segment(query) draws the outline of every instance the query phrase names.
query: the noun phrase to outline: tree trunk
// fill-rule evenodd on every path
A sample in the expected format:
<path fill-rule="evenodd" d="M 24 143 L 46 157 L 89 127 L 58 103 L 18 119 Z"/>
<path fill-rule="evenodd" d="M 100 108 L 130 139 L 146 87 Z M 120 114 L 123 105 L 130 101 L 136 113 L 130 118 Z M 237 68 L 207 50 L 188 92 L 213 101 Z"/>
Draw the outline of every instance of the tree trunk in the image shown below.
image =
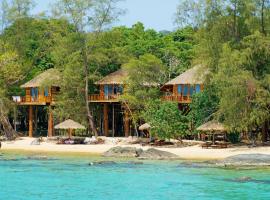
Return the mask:
<path fill-rule="evenodd" d="M 96 127 L 94 122 L 94 118 L 91 113 L 89 106 L 88 95 L 89 97 L 88 90 L 89 86 L 88 73 L 88 62 L 86 50 L 86 43 L 84 39 L 83 43 L 82 52 L 84 66 L 85 78 L 85 100 L 87 115 L 90 130 L 91 130 L 97 138 L 98 134 L 98 131 L 97 133 Z"/>
<path fill-rule="evenodd" d="M 16 135 L 16 133 L 9 121 L 7 117 L 2 113 L 0 113 L 0 125 L 2 125 L 3 129 L 3 131 L 8 140 L 12 140 L 15 139 Z"/>
<path fill-rule="evenodd" d="M 261 11 L 261 29 L 262 33 L 266 36 L 265 26 L 264 17 L 265 4 L 265 0 L 262 0 Z"/>

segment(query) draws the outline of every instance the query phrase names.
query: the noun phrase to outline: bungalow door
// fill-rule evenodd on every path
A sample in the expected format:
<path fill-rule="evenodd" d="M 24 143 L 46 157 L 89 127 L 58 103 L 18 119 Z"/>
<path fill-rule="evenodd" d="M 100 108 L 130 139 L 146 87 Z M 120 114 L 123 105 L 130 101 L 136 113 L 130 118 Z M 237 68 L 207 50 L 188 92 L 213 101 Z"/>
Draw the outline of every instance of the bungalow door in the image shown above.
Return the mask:
<path fill-rule="evenodd" d="M 38 88 L 31 88 L 31 102 L 37 102 L 38 100 Z"/>
<path fill-rule="evenodd" d="M 104 96 L 106 100 L 109 100 L 113 93 L 113 89 L 112 85 L 104 85 Z"/>
<path fill-rule="evenodd" d="M 104 85 L 104 98 L 107 99 L 109 98 L 109 86 L 108 85 Z"/>

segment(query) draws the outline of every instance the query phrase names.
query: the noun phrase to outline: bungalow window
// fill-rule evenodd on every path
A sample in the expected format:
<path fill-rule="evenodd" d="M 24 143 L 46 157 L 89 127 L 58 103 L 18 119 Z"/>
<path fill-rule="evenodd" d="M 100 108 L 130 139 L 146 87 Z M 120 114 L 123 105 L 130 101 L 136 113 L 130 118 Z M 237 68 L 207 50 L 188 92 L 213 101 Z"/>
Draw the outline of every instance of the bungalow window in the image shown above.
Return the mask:
<path fill-rule="evenodd" d="M 44 91 L 44 96 L 47 97 L 49 96 L 49 92 L 48 88 L 45 88 Z"/>
<path fill-rule="evenodd" d="M 31 88 L 31 96 L 35 98 L 36 97 L 38 97 L 38 88 Z"/>
<path fill-rule="evenodd" d="M 201 88 L 199 84 L 197 84 L 195 88 L 196 93 L 199 93 L 201 90 Z"/>
<path fill-rule="evenodd" d="M 182 85 L 178 85 L 177 90 L 178 94 L 180 94 L 181 96 L 182 92 Z"/>
<path fill-rule="evenodd" d="M 184 85 L 183 97 L 184 96 L 188 96 L 188 85 Z"/>
<path fill-rule="evenodd" d="M 116 93 L 123 94 L 123 87 L 124 86 L 120 85 L 118 87 L 118 92 Z"/>
<path fill-rule="evenodd" d="M 107 98 L 110 94 L 111 96 L 113 92 L 113 88 L 112 85 L 104 85 L 104 94 Z"/>

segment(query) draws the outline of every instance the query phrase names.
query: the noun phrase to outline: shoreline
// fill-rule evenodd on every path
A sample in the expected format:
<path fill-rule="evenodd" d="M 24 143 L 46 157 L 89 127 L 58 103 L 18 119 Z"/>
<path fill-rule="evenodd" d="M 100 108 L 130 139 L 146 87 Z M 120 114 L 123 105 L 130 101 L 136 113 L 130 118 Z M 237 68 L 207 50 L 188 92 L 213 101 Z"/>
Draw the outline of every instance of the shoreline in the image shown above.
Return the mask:
<path fill-rule="evenodd" d="M 46 154 L 56 154 L 71 155 L 94 156 L 99 156 L 101 157 L 103 153 L 107 151 L 113 147 L 119 146 L 124 147 L 133 147 L 140 148 L 144 150 L 148 149 L 153 148 L 163 151 L 172 153 L 178 156 L 180 160 L 209 161 L 210 160 L 222 160 L 228 157 L 237 155 L 242 154 L 263 154 L 270 155 L 270 147 L 255 147 L 251 148 L 245 147 L 235 147 L 223 149 L 203 149 L 198 145 L 186 147 L 169 147 L 162 147 L 142 146 L 138 144 L 126 145 L 128 144 L 107 144 L 85 145 L 62 145 L 44 142 L 39 145 L 31 145 L 31 142 L 36 138 L 20 138 L 22 139 L 10 142 L 2 142 L 2 149 L 1 147 L 0 152 L 17 152 L 21 154 L 25 153 Z"/>

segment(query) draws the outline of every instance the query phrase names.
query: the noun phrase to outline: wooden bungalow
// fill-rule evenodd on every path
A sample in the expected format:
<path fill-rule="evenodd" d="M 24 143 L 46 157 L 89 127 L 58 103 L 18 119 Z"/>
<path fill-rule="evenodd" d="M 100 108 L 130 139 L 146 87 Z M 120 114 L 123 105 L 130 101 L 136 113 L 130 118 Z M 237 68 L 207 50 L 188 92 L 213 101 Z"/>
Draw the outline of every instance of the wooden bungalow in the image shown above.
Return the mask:
<path fill-rule="evenodd" d="M 48 137 L 53 136 L 53 116 L 52 111 L 55 101 L 55 97 L 60 90 L 60 88 L 57 83 L 59 82 L 60 78 L 59 72 L 55 69 L 49 69 L 28 82 L 20 86 L 25 90 L 25 96 L 14 96 L 12 101 L 15 101 L 18 106 L 24 106 L 28 107 L 28 133 L 29 137 L 33 137 L 33 123 L 36 124 L 38 107 L 48 107 Z M 34 114 L 34 109 L 35 111 L 35 117 Z"/>
<path fill-rule="evenodd" d="M 101 108 L 102 112 L 94 112 L 96 113 L 100 113 L 100 115 L 96 117 L 96 124 L 98 124 L 98 130 L 101 135 L 108 136 L 123 136 L 128 137 L 132 131 L 131 124 L 130 116 L 127 107 L 121 101 L 120 103 L 119 97 L 123 94 L 124 88 L 124 82 L 128 75 L 127 71 L 121 69 L 108 75 L 95 83 L 98 88 L 98 94 L 93 94 L 89 96 L 89 100 L 91 108 L 96 107 L 96 110 Z"/>
<path fill-rule="evenodd" d="M 177 77 L 173 79 L 168 82 L 162 87 L 162 91 L 166 94 L 161 98 L 164 100 L 171 101 L 175 101 L 179 103 L 180 104 L 187 104 L 191 103 L 192 99 L 192 95 L 199 92 L 203 90 L 204 86 L 203 84 L 203 80 L 205 73 L 204 71 L 203 73 L 202 66 L 200 65 L 196 65 L 196 66 L 188 70 L 181 74 Z"/>

